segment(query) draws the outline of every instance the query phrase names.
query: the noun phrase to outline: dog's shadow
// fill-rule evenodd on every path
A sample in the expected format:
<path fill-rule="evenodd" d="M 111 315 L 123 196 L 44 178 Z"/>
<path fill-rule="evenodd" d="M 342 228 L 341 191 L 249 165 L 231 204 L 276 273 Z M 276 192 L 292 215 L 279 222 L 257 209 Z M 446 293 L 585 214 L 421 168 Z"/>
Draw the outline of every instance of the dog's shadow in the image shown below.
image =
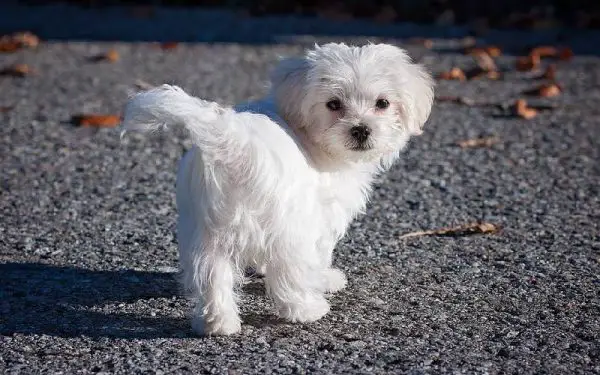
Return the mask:
<path fill-rule="evenodd" d="M 159 305 L 164 304 L 166 308 L 157 310 L 168 310 L 182 303 L 182 299 L 174 298 L 179 295 L 179 287 L 174 273 L 149 272 L 128 270 L 120 271 L 95 271 L 78 268 L 29 263 L 0 263 L 0 334 L 9 335 L 17 333 L 30 334 L 43 334 L 65 337 L 74 337 L 82 335 L 93 337 L 147 338 L 184 337 L 193 335 L 189 327 L 189 322 L 185 317 L 153 315 L 150 308 L 143 308 L 143 312 L 137 313 L 131 312 L 140 308 L 131 306 L 139 300 L 147 300 Z"/>
<path fill-rule="evenodd" d="M 175 273 L 126 270 L 118 271 L 96 271 L 73 267 L 33 263 L 0 263 L 0 335 L 25 334 L 43 334 L 62 337 L 75 337 L 83 335 L 90 337 L 115 337 L 129 339 L 198 337 L 192 332 L 188 316 L 192 303 L 183 297 Z M 247 312 L 241 315 L 244 323 L 258 328 L 282 323 L 279 319 L 266 313 Z M 243 287 L 244 294 L 258 298 L 265 298 L 264 284 L 260 277 L 252 276 L 251 281 Z"/>

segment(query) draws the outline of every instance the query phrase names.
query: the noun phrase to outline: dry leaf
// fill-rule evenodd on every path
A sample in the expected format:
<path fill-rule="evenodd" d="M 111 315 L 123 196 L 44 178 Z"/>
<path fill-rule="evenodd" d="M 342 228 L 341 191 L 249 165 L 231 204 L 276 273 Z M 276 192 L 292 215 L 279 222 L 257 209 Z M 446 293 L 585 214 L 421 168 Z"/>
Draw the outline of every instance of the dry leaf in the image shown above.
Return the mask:
<path fill-rule="evenodd" d="M 24 48 L 36 48 L 39 44 L 39 38 L 35 35 L 29 32 L 18 32 L 13 34 L 0 37 L 0 52 L 13 52 L 19 49 Z"/>
<path fill-rule="evenodd" d="M 120 116 L 114 115 L 108 115 L 86 114 L 80 114 L 72 117 L 72 123 L 79 126 L 86 127 L 114 127 L 120 124 L 121 121 Z"/>
<path fill-rule="evenodd" d="M 16 64 L 11 66 L 10 66 L 0 70 L 0 75 L 6 76 L 23 77 L 34 73 L 33 69 L 31 69 L 28 65 L 24 64 Z"/>
<path fill-rule="evenodd" d="M 561 91 L 561 88 L 555 83 L 548 83 L 550 84 L 545 84 L 540 86 L 540 87 L 530 90 L 526 91 L 525 94 L 543 97 L 552 97 L 560 95 Z"/>
<path fill-rule="evenodd" d="M 435 230 L 419 231 L 410 233 L 400 236 L 400 239 L 411 238 L 409 237 L 432 236 L 440 236 L 457 237 L 478 234 L 490 234 L 498 232 L 500 230 L 499 226 L 489 223 L 484 222 L 480 223 L 471 223 L 454 227 L 443 228 Z"/>
<path fill-rule="evenodd" d="M 164 50 L 171 50 L 177 48 L 179 43 L 174 41 L 169 42 L 161 43 L 160 47 Z"/>
<path fill-rule="evenodd" d="M 119 60 L 120 59 L 120 55 L 119 54 L 115 49 L 110 49 L 104 56 L 105 60 L 109 61 L 110 62 L 115 62 Z"/>
<path fill-rule="evenodd" d="M 464 73 L 460 68 L 456 67 L 454 67 L 448 72 L 442 72 L 439 76 L 440 79 L 449 80 L 456 80 L 465 81 L 466 77 Z"/>
<path fill-rule="evenodd" d="M 458 104 L 463 104 L 469 106 L 474 106 L 477 104 L 472 99 L 464 97 L 456 96 L 439 96 L 441 97 L 436 97 L 435 99 L 440 102 L 450 102 Z"/>
<path fill-rule="evenodd" d="M 519 71 L 524 72 L 531 71 L 539 67 L 541 61 L 539 55 L 528 55 L 530 56 L 522 57 L 518 58 L 516 62 L 516 69 Z"/>
<path fill-rule="evenodd" d="M 499 142 L 499 138 L 494 136 L 492 137 L 479 138 L 463 140 L 456 143 L 462 148 L 466 148 L 485 147 L 490 147 L 495 144 Z"/>
<path fill-rule="evenodd" d="M 538 111 L 536 109 L 528 107 L 527 104 L 526 100 L 522 99 L 518 99 L 515 103 L 514 108 L 513 106 L 514 114 L 525 119 L 531 119 L 537 116 Z"/>
<path fill-rule="evenodd" d="M 112 49 L 104 53 L 102 53 L 91 58 L 91 60 L 96 62 L 107 61 L 112 63 L 116 62 L 120 59 L 120 55 L 119 54 L 116 50 Z"/>
<path fill-rule="evenodd" d="M 471 54 L 477 63 L 478 65 L 482 70 L 487 72 L 492 71 L 496 71 L 497 69 L 496 65 L 493 59 L 487 52 L 483 50 L 480 50 L 476 52 Z"/>
<path fill-rule="evenodd" d="M 483 48 L 479 47 L 468 47 L 464 50 L 464 54 L 467 55 L 472 55 L 478 53 L 485 52 L 485 50 Z"/>
<path fill-rule="evenodd" d="M 39 41 L 40 42 L 38 37 L 32 33 L 28 32 L 21 32 L 13 34 L 13 38 L 20 43 L 25 47 L 30 48 L 35 48 L 39 45 Z"/>
<path fill-rule="evenodd" d="M 492 80 L 497 80 L 501 78 L 501 73 L 495 70 L 490 71 L 486 71 L 480 68 L 478 68 L 471 70 L 467 75 L 469 80 L 474 79 L 486 78 Z"/>
<path fill-rule="evenodd" d="M 492 57 L 499 57 L 501 54 L 501 50 L 499 47 L 495 46 L 487 46 L 483 47 L 472 47 L 468 48 L 465 50 L 465 54 L 472 55 L 473 55 L 481 53 L 485 53 L 491 56 Z"/>
<path fill-rule="evenodd" d="M 564 48 L 562 49 L 561 49 L 558 56 L 560 60 L 567 61 L 571 59 L 574 55 L 573 51 L 569 48 Z"/>
<path fill-rule="evenodd" d="M 485 46 L 485 51 L 492 57 L 499 57 L 502 53 L 500 48 L 496 46 L 487 46 L 486 48 Z"/>
<path fill-rule="evenodd" d="M 529 56 L 537 56 L 540 58 L 549 57 L 553 57 L 557 56 L 558 52 L 558 51 L 555 47 L 549 46 L 540 46 L 535 48 L 534 48 L 530 51 Z"/>
<path fill-rule="evenodd" d="M 502 77 L 500 72 L 496 71 L 488 71 L 486 75 L 486 79 L 487 78 L 491 80 L 497 80 L 501 78 Z"/>
<path fill-rule="evenodd" d="M 0 39 L 0 52 L 13 52 L 23 47 L 16 41 Z"/>

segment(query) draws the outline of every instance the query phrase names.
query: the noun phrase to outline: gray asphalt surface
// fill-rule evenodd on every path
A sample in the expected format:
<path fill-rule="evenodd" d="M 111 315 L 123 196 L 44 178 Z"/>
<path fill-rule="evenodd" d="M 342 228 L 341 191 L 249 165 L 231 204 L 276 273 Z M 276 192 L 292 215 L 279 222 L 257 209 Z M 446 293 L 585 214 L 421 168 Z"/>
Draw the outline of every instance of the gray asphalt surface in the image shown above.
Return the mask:
<path fill-rule="evenodd" d="M 348 273 L 349 288 L 331 298 L 332 312 L 313 324 L 287 324 L 272 316 L 259 279 L 252 279 L 244 289 L 242 333 L 233 337 L 199 338 L 192 335 L 186 315 L 191 304 L 180 296 L 176 279 L 176 261 L 174 184 L 176 163 L 189 143 L 184 134 L 172 133 L 156 137 L 129 135 L 121 142 L 115 129 L 92 130 L 76 128 L 67 123 L 72 115 L 83 112 L 118 113 L 138 78 L 151 84 L 174 83 L 199 96 L 230 104 L 264 94 L 266 76 L 278 55 L 299 54 L 311 38 L 274 45 L 220 44 L 186 44 L 165 52 L 151 43 L 45 42 L 37 49 L 0 56 L 1 64 L 27 63 L 38 72 L 25 78 L 0 77 L 0 106 L 15 106 L 0 115 L 1 184 L 0 215 L 0 373 L 19 374 L 42 373 L 208 373 L 231 374 L 262 373 L 453 373 L 600 374 L 600 139 L 600 58 L 582 55 L 558 65 L 558 79 L 565 89 L 561 96 L 541 102 L 558 106 L 529 121 L 503 115 L 501 109 L 437 103 L 423 136 L 415 139 L 389 174 L 379 181 L 367 214 L 355 222 L 337 248 L 335 263 Z M 523 73 L 508 72 L 502 81 L 438 82 L 437 95 L 458 95 L 498 103 L 509 102 L 540 82 Z M 437 237 L 398 239 L 404 233 L 466 223 L 482 219 L 502 226 L 501 233 L 457 238 Z M 445 47 L 443 52 L 404 45 L 434 72 L 471 64 L 471 59 Z M 454 144 L 458 140 L 493 135 L 500 137 L 501 142 L 489 148 L 461 149 Z M 116 48 L 122 58 L 117 63 L 92 62 L 87 58 L 110 48 Z M 515 57 L 499 57 L 500 68 L 512 68 Z M 437 46 L 452 46 L 449 40 L 439 39 Z"/>

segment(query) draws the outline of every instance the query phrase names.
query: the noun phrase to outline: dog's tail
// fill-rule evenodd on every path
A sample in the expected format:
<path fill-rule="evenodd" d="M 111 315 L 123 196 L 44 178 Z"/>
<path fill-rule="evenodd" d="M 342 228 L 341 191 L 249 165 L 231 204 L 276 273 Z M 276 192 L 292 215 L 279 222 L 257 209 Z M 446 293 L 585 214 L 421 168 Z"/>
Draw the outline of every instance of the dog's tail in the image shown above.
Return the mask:
<path fill-rule="evenodd" d="M 268 171 L 269 175 L 276 174 L 282 179 L 287 175 L 292 180 L 294 171 L 306 167 L 306 161 L 292 137 L 267 115 L 248 111 L 244 112 L 236 112 L 232 107 L 226 107 L 188 95 L 179 87 L 165 85 L 135 95 L 127 104 L 124 111 L 121 136 L 130 131 L 156 132 L 168 127 L 179 126 L 188 130 L 194 144 L 200 149 L 204 162 L 225 167 L 227 175 L 241 185 L 243 180 L 254 181 L 265 180 L 257 175 Z"/>
<path fill-rule="evenodd" d="M 250 141 L 251 134 L 248 128 L 240 125 L 240 121 L 235 118 L 236 113 L 230 108 L 222 107 L 216 103 L 203 100 L 189 95 L 179 87 L 170 85 L 163 85 L 144 92 L 139 93 L 132 97 L 125 107 L 121 129 L 121 138 L 127 132 L 157 132 L 170 127 L 179 126 L 188 130 L 193 142 L 209 157 L 223 154 L 222 149 L 239 150 Z"/>

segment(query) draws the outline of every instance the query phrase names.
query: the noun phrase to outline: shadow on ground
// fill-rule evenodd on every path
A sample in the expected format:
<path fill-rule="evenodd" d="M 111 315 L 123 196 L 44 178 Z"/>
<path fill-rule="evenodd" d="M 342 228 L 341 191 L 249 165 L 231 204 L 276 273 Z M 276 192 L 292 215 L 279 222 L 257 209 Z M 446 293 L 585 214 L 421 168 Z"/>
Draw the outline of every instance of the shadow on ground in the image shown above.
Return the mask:
<path fill-rule="evenodd" d="M 96 271 L 70 267 L 60 267 L 51 265 L 27 263 L 8 263 L 0 265 L 0 334 L 7 335 L 18 333 L 73 337 L 84 335 L 92 337 L 151 338 L 185 336 L 190 334 L 189 325 L 186 318 L 171 316 L 152 316 L 152 299 L 167 299 L 166 305 L 180 313 L 184 300 L 175 298 L 179 293 L 179 287 L 173 273 L 148 272 L 127 270 L 123 271 Z M 137 313 L 127 306 L 141 300 L 150 301 L 147 309 L 136 308 Z M 161 301 L 162 307 L 166 303 Z M 165 309 L 161 308 L 161 315 Z"/>
<path fill-rule="evenodd" d="M 0 335 L 11 335 L 16 333 L 65 337 L 87 336 L 92 337 L 114 337 L 130 339 L 142 339 L 180 337 L 194 337 L 187 315 L 191 305 L 182 297 L 175 273 L 126 270 L 118 271 L 98 271 L 35 263 L 0 263 Z M 244 323 L 256 327 L 285 323 L 268 312 L 247 312 L 241 315 Z M 260 277 L 251 275 L 250 281 L 244 288 L 244 293 L 259 298 L 264 298 L 264 286 Z"/>

